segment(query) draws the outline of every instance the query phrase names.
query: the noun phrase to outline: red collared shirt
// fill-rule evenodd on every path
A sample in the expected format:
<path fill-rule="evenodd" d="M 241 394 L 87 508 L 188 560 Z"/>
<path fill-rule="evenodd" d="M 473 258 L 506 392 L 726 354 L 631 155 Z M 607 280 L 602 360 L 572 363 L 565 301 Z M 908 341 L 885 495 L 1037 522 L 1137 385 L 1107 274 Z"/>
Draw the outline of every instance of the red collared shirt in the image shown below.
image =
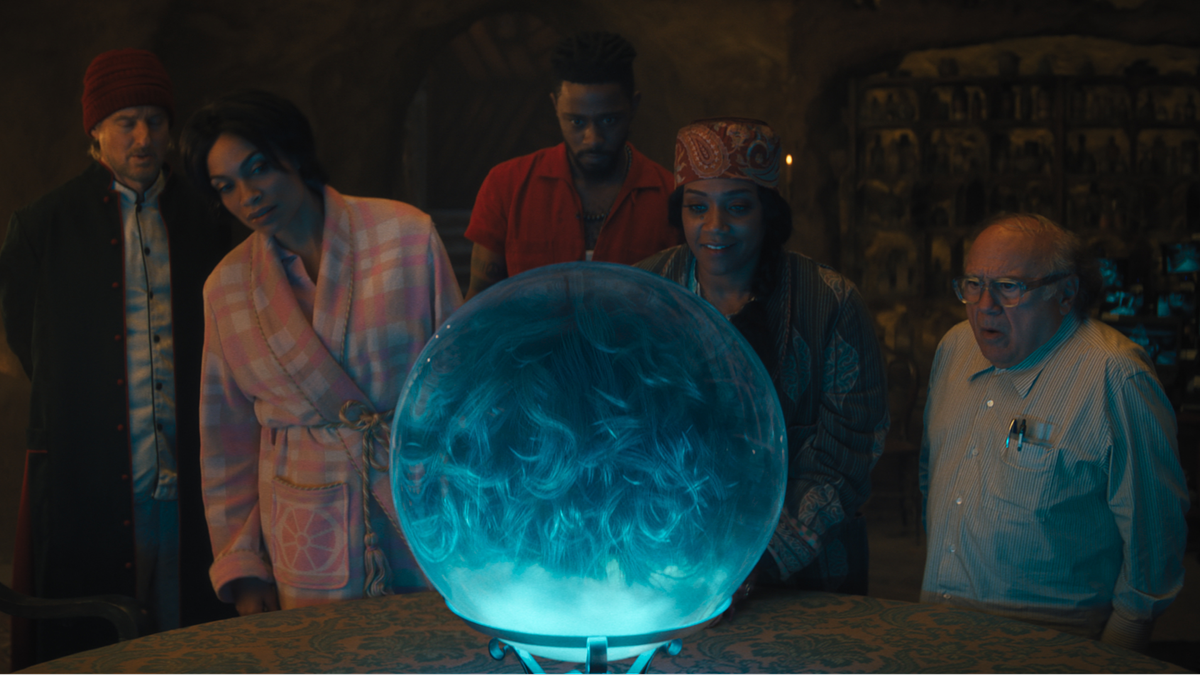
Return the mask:
<path fill-rule="evenodd" d="M 493 168 L 481 186 L 465 236 L 473 242 L 504 256 L 509 277 L 537 267 L 557 263 L 586 260 L 586 245 L 581 202 L 573 182 L 564 144 L 560 144 L 504 162 Z M 592 260 L 633 264 L 659 251 L 684 242 L 681 232 L 669 226 L 667 218 L 667 201 L 675 186 L 672 174 L 630 146 L 631 156 L 629 172 L 597 239 Z"/>

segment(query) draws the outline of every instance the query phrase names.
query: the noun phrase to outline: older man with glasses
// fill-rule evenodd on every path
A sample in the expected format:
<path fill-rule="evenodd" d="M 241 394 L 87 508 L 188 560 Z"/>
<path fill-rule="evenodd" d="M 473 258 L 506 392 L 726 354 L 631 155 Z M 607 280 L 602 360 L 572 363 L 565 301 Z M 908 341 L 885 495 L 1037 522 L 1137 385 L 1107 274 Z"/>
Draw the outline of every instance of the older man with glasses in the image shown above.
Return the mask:
<path fill-rule="evenodd" d="M 965 258 L 965 276 L 954 279 L 954 291 L 966 307 L 967 321 L 951 329 L 938 347 L 931 374 L 919 473 L 929 541 L 921 601 L 951 604 L 1014 618 L 1140 650 L 1148 645 L 1153 623 L 1182 589 L 1188 497 L 1178 457 L 1175 415 L 1145 352 L 1114 329 L 1087 316 L 1087 308 L 1099 288 L 1099 276 L 1083 257 L 1079 239 L 1043 216 L 1008 213 L 986 221 Z"/>

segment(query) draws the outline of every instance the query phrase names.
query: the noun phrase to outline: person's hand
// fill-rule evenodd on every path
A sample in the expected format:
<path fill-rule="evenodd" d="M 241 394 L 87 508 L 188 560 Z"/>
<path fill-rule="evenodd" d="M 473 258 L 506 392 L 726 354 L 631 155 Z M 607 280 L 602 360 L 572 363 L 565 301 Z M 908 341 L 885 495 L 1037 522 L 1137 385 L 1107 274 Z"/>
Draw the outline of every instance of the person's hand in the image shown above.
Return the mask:
<path fill-rule="evenodd" d="M 235 579 L 231 584 L 235 607 L 239 615 L 243 616 L 271 611 L 276 611 L 280 609 L 277 590 L 274 584 L 252 577 Z"/>

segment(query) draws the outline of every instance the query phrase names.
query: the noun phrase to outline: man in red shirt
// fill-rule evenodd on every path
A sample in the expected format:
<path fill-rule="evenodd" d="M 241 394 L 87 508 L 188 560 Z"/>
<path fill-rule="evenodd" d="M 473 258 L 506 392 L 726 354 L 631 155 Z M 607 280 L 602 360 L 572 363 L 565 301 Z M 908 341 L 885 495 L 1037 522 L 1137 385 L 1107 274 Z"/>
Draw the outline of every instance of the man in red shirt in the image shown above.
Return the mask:
<path fill-rule="evenodd" d="M 552 62 L 559 88 L 550 94 L 563 135 L 564 143 L 501 163 L 491 170 L 478 193 L 466 235 L 473 243 L 468 299 L 503 279 L 540 266 L 571 261 L 592 260 L 632 264 L 682 241 L 679 231 L 667 225 L 667 200 L 675 185 L 671 173 L 633 148 L 626 138 L 641 95 L 634 88 L 632 62 L 637 53 L 623 37 L 610 33 L 583 33 L 563 40 L 555 49 Z"/>

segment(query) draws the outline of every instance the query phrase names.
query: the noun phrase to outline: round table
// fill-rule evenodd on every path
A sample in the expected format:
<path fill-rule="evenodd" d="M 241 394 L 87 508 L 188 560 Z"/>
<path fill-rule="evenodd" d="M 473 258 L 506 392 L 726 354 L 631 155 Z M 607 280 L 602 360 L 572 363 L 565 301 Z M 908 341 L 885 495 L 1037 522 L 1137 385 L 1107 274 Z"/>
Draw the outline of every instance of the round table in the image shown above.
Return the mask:
<path fill-rule="evenodd" d="M 650 672 L 1062 672 L 1187 672 L 1177 667 L 1121 648 L 1008 619 L 950 607 L 827 593 L 788 592 L 749 600 L 734 617 L 683 639 L 683 650 L 674 657 L 659 653 L 651 664 Z M 487 653 L 488 637 L 471 629 L 449 611 L 438 593 L 426 593 L 351 601 L 242 617 L 161 633 L 39 664 L 22 672 L 339 672 L 522 673 L 515 654 L 496 662 Z M 540 660 L 547 672 L 563 672 L 580 666 Z M 626 671 L 633 660 L 615 663 L 615 670 Z"/>

